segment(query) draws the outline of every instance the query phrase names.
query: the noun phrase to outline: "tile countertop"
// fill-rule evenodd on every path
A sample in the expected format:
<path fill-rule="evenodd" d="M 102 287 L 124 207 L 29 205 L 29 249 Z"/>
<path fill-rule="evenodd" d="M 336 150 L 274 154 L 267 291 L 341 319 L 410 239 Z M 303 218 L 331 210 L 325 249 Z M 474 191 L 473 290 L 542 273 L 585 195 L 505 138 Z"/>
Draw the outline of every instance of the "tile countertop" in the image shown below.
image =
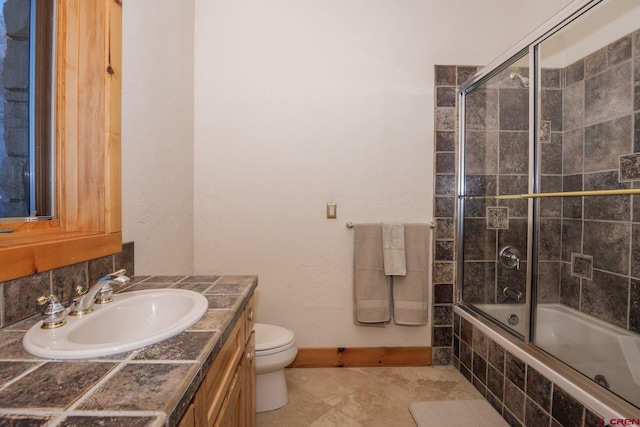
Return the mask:
<path fill-rule="evenodd" d="M 205 316 L 195 325 L 183 333 L 154 345 L 125 353 L 99 358 L 67 361 L 42 359 L 26 353 L 22 347 L 21 341 L 24 334 L 38 319 L 31 318 L 0 330 L 0 425 L 41 426 L 175 426 L 232 329 L 257 285 L 257 276 L 136 276 L 122 291 L 162 288 L 179 288 L 193 290 L 207 296 L 209 308 Z"/>

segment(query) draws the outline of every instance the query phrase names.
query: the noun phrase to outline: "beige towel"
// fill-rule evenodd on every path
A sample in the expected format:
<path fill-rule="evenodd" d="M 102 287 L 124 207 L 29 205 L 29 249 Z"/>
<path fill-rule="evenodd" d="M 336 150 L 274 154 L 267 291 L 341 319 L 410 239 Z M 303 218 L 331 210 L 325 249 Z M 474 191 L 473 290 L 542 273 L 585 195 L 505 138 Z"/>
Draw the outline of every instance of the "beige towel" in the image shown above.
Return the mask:
<path fill-rule="evenodd" d="M 428 323 L 429 269 L 429 260 L 430 228 L 428 224 L 405 224 L 406 277 L 398 276 L 393 279 L 393 299 L 394 323 L 402 325 L 423 325 Z"/>
<path fill-rule="evenodd" d="M 385 275 L 393 275 L 406 276 L 405 246 L 404 224 L 394 223 L 390 224 L 384 223 L 382 226 L 383 244 L 384 266 Z"/>
<path fill-rule="evenodd" d="M 380 224 L 360 224 L 354 226 L 354 320 L 356 324 L 371 324 L 380 326 L 391 321 L 390 286 L 390 278 L 384 275 L 382 241 L 382 229 Z"/>

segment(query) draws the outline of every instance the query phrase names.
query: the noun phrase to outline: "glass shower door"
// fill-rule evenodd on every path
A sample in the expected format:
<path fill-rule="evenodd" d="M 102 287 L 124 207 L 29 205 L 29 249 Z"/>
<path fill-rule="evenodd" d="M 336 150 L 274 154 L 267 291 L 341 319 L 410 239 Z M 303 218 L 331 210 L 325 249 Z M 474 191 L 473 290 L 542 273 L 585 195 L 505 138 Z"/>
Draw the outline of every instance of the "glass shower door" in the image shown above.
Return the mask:
<path fill-rule="evenodd" d="M 539 78 L 537 123 L 538 174 L 542 196 L 535 200 L 536 265 L 534 278 L 536 292 L 535 319 L 531 342 L 602 386 L 636 405 L 640 405 L 640 252 L 640 195 L 623 194 L 638 188 L 640 177 L 640 3 L 636 1 L 605 0 L 535 46 Z M 558 198 L 544 193 L 560 193 Z"/>
<path fill-rule="evenodd" d="M 548 353 L 544 363 L 606 399 L 615 398 L 607 390 L 640 408 L 640 203 L 640 3 L 636 0 L 600 0 L 577 5 L 571 15 L 531 39 L 530 44 L 506 62 L 482 71 L 460 92 L 460 144 L 456 281 L 460 305 L 520 336 L 536 358 L 541 350 Z"/>
<path fill-rule="evenodd" d="M 529 54 L 524 50 L 517 60 L 471 87 L 464 94 L 464 123 L 462 135 L 461 168 L 463 172 L 460 185 L 459 209 L 462 244 L 458 274 L 462 277 L 461 301 L 521 335 L 525 336 L 526 314 L 525 303 L 526 293 L 528 202 L 518 196 L 529 192 Z"/>

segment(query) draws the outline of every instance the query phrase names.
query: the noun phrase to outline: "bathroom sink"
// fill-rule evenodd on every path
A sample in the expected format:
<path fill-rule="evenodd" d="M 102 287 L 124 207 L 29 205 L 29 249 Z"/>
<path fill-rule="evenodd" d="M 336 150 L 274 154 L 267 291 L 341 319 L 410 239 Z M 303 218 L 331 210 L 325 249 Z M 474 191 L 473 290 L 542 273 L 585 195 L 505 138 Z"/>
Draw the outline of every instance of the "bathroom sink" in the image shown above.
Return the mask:
<path fill-rule="evenodd" d="M 208 308 L 208 301 L 204 296 L 193 291 L 178 289 L 158 289 L 137 291 L 114 295 L 113 302 L 106 304 L 94 304 L 92 313 L 81 316 L 67 316 L 67 325 L 53 329 L 41 329 L 41 321 L 28 330 L 23 340 L 24 350 L 36 356 L 55 359 L 77 359 L 106 356 L 136 349 L 153 344 L 178 334 L 195 324 L 204 315 Z"/>

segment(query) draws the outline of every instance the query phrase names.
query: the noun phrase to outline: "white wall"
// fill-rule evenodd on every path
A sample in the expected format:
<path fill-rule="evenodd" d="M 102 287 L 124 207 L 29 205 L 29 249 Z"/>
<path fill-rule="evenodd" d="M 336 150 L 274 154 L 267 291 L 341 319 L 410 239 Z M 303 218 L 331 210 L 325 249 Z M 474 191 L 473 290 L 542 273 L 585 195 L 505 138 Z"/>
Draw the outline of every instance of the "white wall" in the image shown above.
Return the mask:
<path fill-rule="evenodd" d="M 122 108 L 123 216 L 123 241 L 135 241 L 136 263 L 136 274 L 188 274 L 193 268 L 193 73 L 194 59 L 193 50 L 194 2 L 184 0 L 137 0 L 123 2 L 123 103 Z"/>
<path fill-rule="evenodd" d="M 566 67 L 574 62 L 591 54 L 603 47 L 637 30 L 640 19 L 640 3 L 636 0 L 618 0 L 605 2 L 581 16 L 579 20 L 557 33 L 542 44 L 541 53 L 541 67 Z"/>
<path fill-rule="evenodd" d="M 432 218 L 434 64 L 486 64 L 560 9 L 559 0 L 530 1 L 494 0 L 485 2 L 424 0 L 322 0 L 196 0 L 195 23 L 194 267 L 197 274 L 257 274 L 261 278 L 258 290 L 258 321 L 282 325 L 295 331 L 301 347 L 346 346 L 414 346 L 430 344 L 430 327 L 388 327 L 384 329 L 357 327 L 352 324 L 352 268 L 353 232 L 345 229 L 345 222 L 426 221 Z M 325 219 L 325 202 L 338 202 L 338 220 Z"/>
<path fill-rule="evenodd" d="M 348 1 L 274 0 L 259 2 L 244 0 L 141 0 L 125 2 L 123 20 L 123 240 L 136 242 L 136 274 L 238 273 L 260 275 L 258 321 L 277 323 L 295 330 L 301 346 L 362 346 L 429 345 L 430 328 L 402 328 L 370 329 L 351 325 L 352 231 L 345 229 L 345 221 L 430 221 L 432 208 L 433 96 L 433 65 L 438 64 L 486 64 L 560 8 L 557 0 L 471 2 L 463 0 Z M 338 220 L 325 219 L 325 202 L 338 202 Z"/>

